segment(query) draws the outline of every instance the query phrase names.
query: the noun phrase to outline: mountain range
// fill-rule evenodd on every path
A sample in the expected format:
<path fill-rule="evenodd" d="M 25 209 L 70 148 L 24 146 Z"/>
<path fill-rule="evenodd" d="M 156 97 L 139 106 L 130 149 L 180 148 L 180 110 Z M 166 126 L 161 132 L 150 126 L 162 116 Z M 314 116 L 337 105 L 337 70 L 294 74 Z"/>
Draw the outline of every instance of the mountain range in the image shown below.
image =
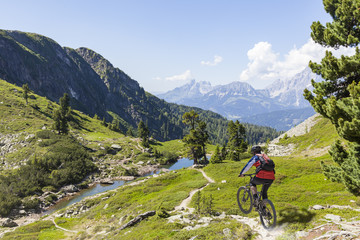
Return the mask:
<path fill-rule="evenodd" d="M 313 110 L 303 96 L 303 91 L 305 88 L 312 89 L 311 80 L 319 81 L 322 79 L 311 71 L 308 67 L 291 78 L 282 80 L 278 80 L 263 89 L 254 89 L 249 83 L 236 81 L 225 85 L 212 86 L 210 82 L 202 81 L 199 82 L 192 80 L 188 83 L 165 93 L 159 94 L 157 96 L 169 102 L 193 106 L 213 111 L 222 115 L 229 119 L 238 119 L 242 121 L 276 128 L 278 130 L 287 130 L 314 114 Z"/>
<path fill-rule="evenodd" d="M 219 114 L 211 111 L 167 102 L 145 91 L 137 82 L 98 53 L 90 49 L 82 47 L 77 49 L 61 46 L 56 42 L 48 37 L 37 34 L 18 31 L 0 30 L 0 78 L 18 86 L 25 84 L 35 93 L 56 102 L 66 93 L 70 96 L 71 107 L 91 116 L 95 116 L 118 125 L 122 132 L 126 132 L 130 129 L 136 130 L 140 121 L 144 122 L 149 128 L 151 136 L 158 140 L 162 141 L 182 138 L 188 131 L 182 121 L 182 114 L 194 110 L 198 113 L 200 118 L 207 123 L 211 142 L 224 143 L 227 136 L 227 128 L 228 120 Z M 249 135 L 257 136 L 256 139 L 247 140 L 251 143 L 274 137 L 276 133 L 275 129 L 255 130 L 253 126 L 247 125 Z"/>

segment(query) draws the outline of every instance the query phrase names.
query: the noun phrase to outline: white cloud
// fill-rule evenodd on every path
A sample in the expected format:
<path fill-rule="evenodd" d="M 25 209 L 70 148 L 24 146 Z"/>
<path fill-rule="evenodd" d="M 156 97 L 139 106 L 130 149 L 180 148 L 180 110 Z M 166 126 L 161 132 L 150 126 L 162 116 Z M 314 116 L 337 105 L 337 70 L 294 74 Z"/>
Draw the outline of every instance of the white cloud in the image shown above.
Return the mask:
<path fill-rule="evenodd" d="M 316 43 L 311 39 L 300 48 L 293 47 L 283 58 L 283 60 L 280 59 L 280 54 L 274 52 L 270 43 L 266 42 L 260 42 L 255 44 L 253 48 L 249 50 L 247 54 L 249 61 L 246 69 L 242 71 L 238 78 L 242 81 L 246 81 L 252 84 L 256 88 L 262 88 L 268 85 L 278 79 L 285 79 L 293 76 L 304 69 L 308 65 L 309 61 L 320 62 L 325 55 L 325 50 L 331 50 L 335 56 L 348 55 L 354 54 L 354 48 L 341 48 L 337 50 L 326 48 Z"/>
<path fill-rule="evenodd" d="M 160 81 L 163 80 L 159 77 L 153 77 L 155 78 L 151 78 L 156 81 Z"/>
<path fill-rule="evenodd" d="M 213 60 L 212 62 L 210 61 L 201 61 L 201 65 L 211 66 L 215 66 L 222 62 L 223 60 L 223 58 L 221 56 L 215 55 Z"/>
<path fill-rule="evenodd" d="M 172 76 L 170 77 L 166 77 L 165 80 L 170 81 L 187 81 L 192 79 L 192 76 L 190 70 L 186 70 L 184 73 L 177 75 Z"/>

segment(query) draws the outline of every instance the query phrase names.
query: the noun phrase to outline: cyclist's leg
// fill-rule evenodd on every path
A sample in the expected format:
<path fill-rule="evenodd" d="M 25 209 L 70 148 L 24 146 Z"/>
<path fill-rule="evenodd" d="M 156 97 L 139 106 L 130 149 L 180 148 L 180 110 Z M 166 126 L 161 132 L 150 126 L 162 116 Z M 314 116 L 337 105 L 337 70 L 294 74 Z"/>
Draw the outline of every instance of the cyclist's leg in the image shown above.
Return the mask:
<path fill-rule="evenodd" d="M 257 190 L 257 182 L 255 178 L 252 178 L 250 182 L 250 188 L 253 195 L 253 204 L 256 210 L 258 209 L 258 204 L 259 202 Z"/>
<path fill-rule="evenodd" d="M 250 188 L 252 193 L 254 197 L 254 199 L 257 198 L 257 186 L 256 179 L 254 178 L 252 178 L 250 182 L 251 187 Z"/>
<path fill-rule="evenodd" d="M 267 194 L 268 190 L 270 187 L 273 181 L 274 180 L 268 180 L 264 181 L 262 188 L 262 198 L 264 199 L 268 199 L 268 195 Z"/>

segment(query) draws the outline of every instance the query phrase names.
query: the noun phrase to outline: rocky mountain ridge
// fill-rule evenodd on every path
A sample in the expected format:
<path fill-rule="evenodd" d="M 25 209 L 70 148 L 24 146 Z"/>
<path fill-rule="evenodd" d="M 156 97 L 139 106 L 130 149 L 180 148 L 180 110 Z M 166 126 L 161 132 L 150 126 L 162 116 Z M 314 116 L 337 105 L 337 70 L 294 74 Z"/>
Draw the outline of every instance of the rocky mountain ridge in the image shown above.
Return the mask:
<path fill-rule="evenodd" d="M 65 93 L 69 93 L 72 108 L 79 110 L 91 116 L 96 115 L 101 118 L 118 125 L 121 131 L 125 132 L 130 128 L 137 129 L 137 124 L 141 121 L 147 124 L 153 137 L 159 140 L 167 140 L 183 138 L 185 129 L 181 121 L 182 114 L 195 108 L 168 103 L 148 93 L 134 80 L 118 68 L 114 67 L 111 63 L 98 53 L 86 48 L 73 49 L 68 47 L 62 47 L 52 39 L 38 34 L 16 31 L 0 30 L 0 78 L 19 86 L 27 84 L 32 91 L 49 99 L 56 102 Z M 224 117 L 201 109 L 195 109 L 201 116 L 208 119 L 209 125 L 226 127 L 227 121 Z M 218 138 L 213 133 L 211 139 Z M 219 125 L 218 121 L 223 123 Z"/>
<path fill-rule="evenodd" d="M 193 80 L 189 83 L 163 94 L 158 94 L 158 97 L 165 99 L 166 101 L 198 107 L 216 112 L 230 119 L 240 119 L 241 121 L 273 127 L 279 130 L 287 130 L 314 114 L 314 111 L 309 110 L 303 111 L 311 108 L 309 104 L 303 97 L 303 90 L 306 88 L 312 89 L 311 80 L 320 81 L 322 78 L 311 72 L 310 68 L 306 68 L 291 78 L 282 80 L 278 80 L 263 89 L 254 89 L 249 83 L 237 81 L 224 85 L 211 86 L 210 82 L 197 82 Z M 268 115 L 267 121 L 258 121 L 260 115 Z M 204 84 L 207 88 L 201 88 Z M 206 89 L 206 91 L 201 91 L 201 89 Z M 273 117 L 272 112 L 276 112 Z M 191 94 L 188 93 L 191 88 Z"/>

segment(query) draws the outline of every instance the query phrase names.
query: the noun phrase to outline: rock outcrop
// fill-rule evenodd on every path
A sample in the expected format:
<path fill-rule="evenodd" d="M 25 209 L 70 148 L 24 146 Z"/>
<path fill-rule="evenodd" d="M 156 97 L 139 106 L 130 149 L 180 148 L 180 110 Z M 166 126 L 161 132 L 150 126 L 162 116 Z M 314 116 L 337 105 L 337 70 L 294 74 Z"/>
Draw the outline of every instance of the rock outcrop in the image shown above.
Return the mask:
<path fill-rule="evenodd" d="M 151 216 L 154 216 L 156 213 L 156 211 L 151 211 L 147 212 L 143 214 L 138 215 L 138 216 L 131 220 L 127 223 L 123 225 L 118 229 L 121 230 L 122 230 L 128 227 L 134 226 L 134 225 Z"/>

